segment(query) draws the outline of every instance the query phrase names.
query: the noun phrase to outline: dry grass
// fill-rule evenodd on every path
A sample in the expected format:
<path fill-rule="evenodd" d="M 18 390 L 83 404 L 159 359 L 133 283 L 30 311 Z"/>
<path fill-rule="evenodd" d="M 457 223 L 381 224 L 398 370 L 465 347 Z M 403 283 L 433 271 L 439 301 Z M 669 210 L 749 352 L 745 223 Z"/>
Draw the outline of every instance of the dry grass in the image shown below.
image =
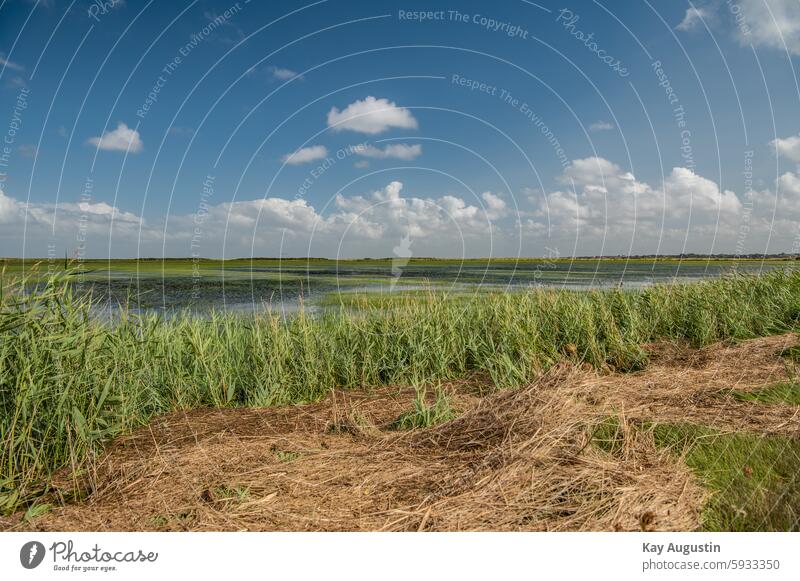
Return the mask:
<path fill-rule="evenodd" d="M 652 433 L 641 426 L 645 422 L 689 421 L 722 428 L 800 437 L 800 407 L 740 401 L 725 395 L 785 379 L 791 371 L 778 353 L 797 342 L 793 334 L 695 350 L 662 344 L 650 346 L 652 364 L 640 373 L 603 375 L 567 364 L 559 365 L 526 388 L 481 394 L 486 381 L 479 379 L 446 385 L 460 416 L 441 425 L 399 432 L 390 428 L 412 399 L 415 391 L 388 387 L 372 393 L 335 392 L 319 404 L 268 409 L 205 409 L 165 416 L 109 447 L 86 482 L 88 499 L 67 503 L 46 515 L 20 524 L 20 513 L 0 522 L 3 528 L 53 530 L 697 530 L 706 493 L 682 461 L 655 446 Z M 616 418 L 622 435 L 612 452 L 592 443 L 594 428 L 610 416 Z M 63 482 L 62 491 L 69 491 L 71 483 Z"/>
<path fill-rule="evenodd" d="M 645 373 L 600 375 L 589 372 L 572 379 L 571 388 L 574 397 L 588 398 L 601 413 L 608 415 L 622 414 L 630 420 L 661 423 L 688 422 L 730 431 L 745 430 L 761 434 L 800 437 L 800 407 L 736 399 L 731 394 L 758 390 L 766 385 L 783 381 L 794 375 L 793 364 L 779 355 L 798 341 L 794 334 L 786 334 L 737 343 L 719 343 L 703 349 L 694 350 L 672 344 L 650 345 L 651 362 Z"/>

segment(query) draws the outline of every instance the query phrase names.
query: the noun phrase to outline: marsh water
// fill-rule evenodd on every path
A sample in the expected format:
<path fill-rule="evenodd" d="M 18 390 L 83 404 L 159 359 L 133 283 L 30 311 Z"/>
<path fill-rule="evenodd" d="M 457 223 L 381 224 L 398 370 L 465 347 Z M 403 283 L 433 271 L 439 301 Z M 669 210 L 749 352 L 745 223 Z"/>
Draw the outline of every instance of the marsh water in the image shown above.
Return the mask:
<path fill-rule="evenodd" d="M 267 308 L 287 315 L 301 308 L 314 312 L 341 306 L 343 297 L 354 294 L 400 294 L 424 291 L 463 294 L 486 292 L 522 292 L 529 288 L 540 287 L 580 290 L 612 288 L 635 289 L 658 283 L 684 283 L 733 274 L 758 274 L 778 268 L 788 268 L 793 263 L 785 261 L 649 261 L 597 260 L 561 261 L 422 261 L 405 264 L 382 261 L 314 262 L 296 261 L 290 264 L 219 263 L 191 269 L 170 267 L 142 269 L 121 268 L 87 269 L 75 277 L 76 286 L 83 291 L 91 292 L 98 310 L 116 311 L 122 304 L 135 312 L 158 312 L 168 315 L 180 312 L 202 314 L 217 310 L 247 313 Z"/>

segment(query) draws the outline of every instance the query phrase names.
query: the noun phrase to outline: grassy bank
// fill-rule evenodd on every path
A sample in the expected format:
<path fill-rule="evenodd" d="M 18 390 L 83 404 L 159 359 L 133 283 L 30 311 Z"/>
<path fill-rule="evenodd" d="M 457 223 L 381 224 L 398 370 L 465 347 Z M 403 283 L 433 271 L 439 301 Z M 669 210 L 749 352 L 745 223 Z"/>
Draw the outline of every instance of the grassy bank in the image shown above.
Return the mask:
<path fill-rule="evenodd" d="M 695 474 L 710 494 L 701 514 L 702 530 L 721 532 L 742 531 L 798 531 L 800 514 L 800 440 L 780 436 L 763 436 L 750 433 L 725 433 L 703 426 L 688 423 L 676 424 L 648 424 L 638 429 L 651 431 L 656 445 L 680 458 Z M 618 418 L 609 418 L 593 429 L 593 440 L 596 445 L 613 454 L 622 454 L 625 440 L 624 431 Z"/>
<path fill-rule="evenodd" d="M 414 296 L 398 304 L 377 304 L 358 313 L 335 312 L 313 317 L 302 312 L 289 320 L 267 314 L 254 317 L 216 314 L 210 320 L 124 316 L 113 325 L 89 319 L 89 301 L 58 281 L 34 295 L 21 294 L 18 287 L 2 286 L 0 305 L 0 509 L 11 510 L 41 493 L 53 470 L 68 468 L 72 474 L 81 474 L 104 441 L 147 421 L 156 414 L 202 406 L 257 406 L 314 401 L 335 387 L 354 388 L 396 383 L 419 384 L 481 371 L 499 386 L 521 385 L 565 357 L 623 371 L 646 366 L 646 355 L 640 345 L 658 339 L 686 339 L 699 346 L 727 338 L 750 338 L 794 328 L 800 316 L 800 273 L 791 272 L 752 277 L 740 276 L 681 286 L 655 286 L 645 290 L 581 292 L 542 290 L 510 294 L 482 294 L 470 301 L 450 301 L 435 294 Z"/>
<path fill-rule="evenodd" d="M 783 531 L 798 530 L 800 513 L 800 440 L 781 437 L 763 437 L 746 433 L 722 434 L 702 427 L 686 424 L 654 426 L 656 444 L 679 454 L 713 494 L 703 513 L 703 529 L 715 531 Z"/>

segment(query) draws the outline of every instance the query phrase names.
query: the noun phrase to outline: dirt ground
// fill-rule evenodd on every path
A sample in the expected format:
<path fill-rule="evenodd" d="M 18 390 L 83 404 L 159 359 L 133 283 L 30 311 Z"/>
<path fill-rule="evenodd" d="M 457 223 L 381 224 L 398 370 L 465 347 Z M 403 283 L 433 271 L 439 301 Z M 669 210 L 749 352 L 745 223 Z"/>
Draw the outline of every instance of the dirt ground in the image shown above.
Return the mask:
<path fill-rule="evenodd" d="M 413 389 L 392 387 L 366 392 L 335 392 L 318 404 L 268 409 L 203 409 L 166 416 L 109 446 L 85 486 L 87 499 L 62 505 L 22 525 L 19 514 L 0 520 L 0 528 L 18 530 L 249 530 L 353 531 L 564 530 L 693 530 L 699 526 L 699 512 L 707 494 L 680 460 L 656 448 L 649 433 L 636 427 L 643 421 L 668 422 L 689 421 L 721 429 L 800 437 L 800 406 L 738 401 L 729 395 L 731 390 L 746 391 L 784 380 L 794 372 L 780 352 L 798 341 L 790 334 L 694 350 L 674 344 L 650 345 L 651 363 L 642 373 L 604 374 L 565 362 L 525 388 L 496 391 L 478 378 L 447 384 L 458 418 L 436 426 L 405 431 L 392 430 L 392 423 L 412 406 Z M 622 452 L 611 455 L 591 443 L 592 427 L 611 415 L 625 428 Z"/>

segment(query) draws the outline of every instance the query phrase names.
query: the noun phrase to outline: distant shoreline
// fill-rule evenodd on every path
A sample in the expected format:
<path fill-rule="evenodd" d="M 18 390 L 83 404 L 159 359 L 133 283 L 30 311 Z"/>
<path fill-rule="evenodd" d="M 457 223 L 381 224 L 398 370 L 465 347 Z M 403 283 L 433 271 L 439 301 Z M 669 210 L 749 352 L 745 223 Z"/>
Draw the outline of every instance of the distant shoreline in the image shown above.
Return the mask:
<path fill-rule="evenodd" d="M 438 263 L 513 262 L 540 262 L 563 263 L 579 261 L 606 261 L 610 262 L 631 261 L 665 262 L 688 261 L 729 261 L 733 262 L 772 261 L 793 261 L 800 260 L 800 255 L 783 253 L 766 255 L 756 254 L 739 255 L 725 254 L 704 255 L 698 254 L 666 255 L 625 255 L 558 257 L 482 257 L 478 258 L 426 257 L 413 257 L 408 259 L 411 263 L 434 262 Z M 393 257 L 344 258 L 336 259 L 317 257 L 238 257 L 234 258 L 180 257 L 142 257 L 138 258 L 95 258 L 79 260 L 69 259 L 69 263 L 123 263 L 150 262 L 205 263 L 268 262 L 272 263 L 289 262 L 363 263 L 376 262 L 392 262 Z M 15 265 L 45 263 L 63 264 L 64 259 L 0 257 L 0 265 Z"/>

